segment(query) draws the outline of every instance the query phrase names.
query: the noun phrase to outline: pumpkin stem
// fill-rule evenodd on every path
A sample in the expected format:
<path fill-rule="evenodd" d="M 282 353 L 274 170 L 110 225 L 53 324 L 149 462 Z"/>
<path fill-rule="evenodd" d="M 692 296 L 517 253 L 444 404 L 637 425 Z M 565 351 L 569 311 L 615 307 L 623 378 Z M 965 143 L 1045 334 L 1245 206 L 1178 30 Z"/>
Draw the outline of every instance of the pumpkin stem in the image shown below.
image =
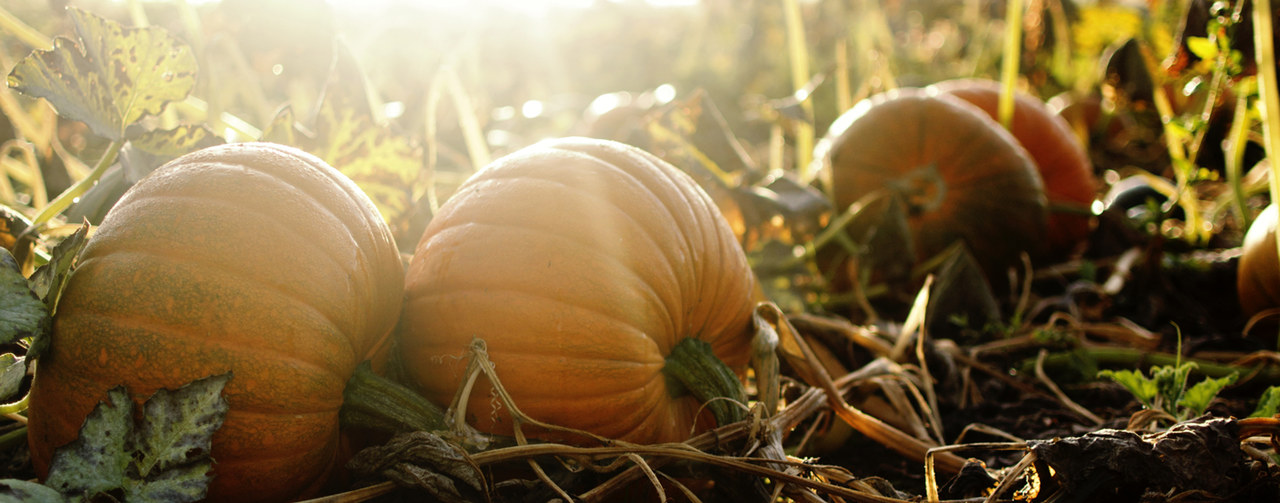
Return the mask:
<path fill-rule="evenodd" d="M 692 395 L 711 410 L 719 425 L 730 424 L 741 420 L 746 416 L 741 405 L 746 403 L 746 393 L 736 374 L 715 355 L 710 344 L 705 341 L 688 336 L 675 345 L 666 359 L 663 371 L 671 388 L 678 396 L 687 393 Z"/>
<path fill-rule="evenodd" d="M 888 185 L 899 194 L 905 203 L 909 215 L 917 215 L 938 209 L 946 199 L 947 188 L 944 180 L 936 164 L 929 164 L 910 171 L 898 179 L 891 181 Z"/>
<path fill-rule="evenodd" d="M 396 433 L 411 431 L 447 431 L 443 410 L 412 390 L 373 372 L 369 362 L 365 361 L 358 366 L 344 389 L 344 401 L 340 411 L 340 419 L 343 426 L 354 426 Z"/>

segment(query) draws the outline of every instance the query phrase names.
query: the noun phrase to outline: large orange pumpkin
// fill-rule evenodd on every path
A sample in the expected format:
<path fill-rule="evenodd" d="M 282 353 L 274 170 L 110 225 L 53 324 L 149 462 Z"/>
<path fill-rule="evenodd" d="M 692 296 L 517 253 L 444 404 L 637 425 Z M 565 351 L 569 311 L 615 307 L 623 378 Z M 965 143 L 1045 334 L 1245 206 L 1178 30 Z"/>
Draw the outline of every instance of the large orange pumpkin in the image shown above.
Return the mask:
<path fill-rule="evenodd" d="M 338 416 L 344 385 L 358 363 L 389 335 L 397 320 L 403 288 L 403 268 L 391 234 L 369 199 L 351 181 L 319 159 L 291 147 L 258 143 L 217 146 L 178 158 L 143 179 L 121 198 L 93 235 L 69 281 L 55 316 L 51 349 L 40 359 L 30 398 L 29 442 L 36 471 L 44 477 L 54 449 L 75 439 L 85 417 L 113 386 L 125 385 L 138 403 L 161 388 L 175 388 L 204 376 L 233 372 L 223 392 L 230 405 L 224 424 L 213 436 L 214 477 L 207 497 L 213 501 L 277 501 L 314 493 L 338 460 Z"/>
<path fill-rule="evenodd" d="M 1050 207 L 1046 251 L 1048 260 L 1059 260 L 1068 257 L 1081 248 L 1090 231 L 1090 207 L 1095 198 L 1097 190 L 1092 164 L 1084 148 L 1066 120 L 1056 114 L 1042 101 L 1026 93 L 1019 92 L 1014 95 L 1013 115 L 1009 130 L 1036 163 Z M 994 119 L 998 119 L 998 109 L 1002 86 L 994 80 L 973 78 L 943 81 L 931 86 L 933 90 L 960 98 L 980 108 Z"/>
<path fill-rule="evenodd" d="M 449 404 L 462 381 L 473 338 L 483 339 L 502 383 L 520 409 L 537 420 L 631 442 L 646 443 L 683 440 L 708 422 L 697 418 L 701 403 L 670 387 L 662 368 L 673 347 L 686 338 L 704 339 L 722 362 L 739 371 L 748 363 L 754 279 L 741 248 L 715 205 L 690 177 L 660 159 L 634 147 L 611 141 L 571 138 L 542 142 L 497 160 L 469 179 L 441 209 L 428 226 L 409 265 L 399 347 L 407 369 L 425 395 L 440 404 Z M 469 399 L 469 422 L 486 431 L 509 435 L 512 421 L 506 408 L 496 407 L 488 384 L 476 387 Z"/>
<path fill-rule="evenodd" d="M 1277 217 L 1280 211 L 1276 205 L 1272 204 L 1266 207 L 1251 224 L 1242 243 L 1242 254 L 1238 262 L 1237 281 L 1237 288 L 1241 309 L 1246 316 L 1253 316 L 1267 309 L 1280 307 L 1280 257 L 1277 252 L 1277 242 L 1276 233 Z"/>
<path fill-rule="evenodd" d="M 874 95 L 858 103 L 834 122 L 815 150 L 815 162 L 833 197 L 837 209 L 841 211 L 873 192 L 901 196 L 918 261 L 934 256 L 958 241 L 964 241 L 990 277 L 999 277 L 1005 269 L 1018 263 L 1021 252 L 1038 253 L 1043 247 L 1046 230 L 1047 208 L 1042 182 L 1031 158 L 1016 139 L 979 109 L 959 99 L 914 88 L 905 88 Z M 855 220 L 855 226 L 877 224 L 881 219 L 865 215 Z"/>

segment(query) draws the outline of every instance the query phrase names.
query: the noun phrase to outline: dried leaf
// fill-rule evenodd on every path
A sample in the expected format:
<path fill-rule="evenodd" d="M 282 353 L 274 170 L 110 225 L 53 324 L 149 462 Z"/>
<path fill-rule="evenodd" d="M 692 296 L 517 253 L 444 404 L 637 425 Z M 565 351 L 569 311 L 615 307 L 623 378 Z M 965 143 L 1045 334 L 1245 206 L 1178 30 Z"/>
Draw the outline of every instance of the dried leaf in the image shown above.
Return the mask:
<path fill-rule="evenodd" d="M 70 11 L 78 41 L 58 36 L 52 50 L 34 52 L 17 64 L 8 77 L 8 85 L 26 94 L 45 98 L 65 117 L 84 122 L 96 133 L 112 140 L 124 140 L 126 128 L 145 115 L 158 113 L 167 102 L 185 98 L 195 84 L 196 60 L 188 46 L 159 27 L 130 28 L 72 7 Z"/>
<path fill-rule="evenodd" d="M 397 435 L 384 445 L 367 448 L 361 451 L 349 462 L 348 467 L 357 474 L 365 476 L 383 476 L 403 486 L 418 488 L 445 502 L 459 502 L 476 501 L 483 493 L 484 481 L 479 469 L 470 460 L 461 449 L 428 432 L 418 431 Z"/>

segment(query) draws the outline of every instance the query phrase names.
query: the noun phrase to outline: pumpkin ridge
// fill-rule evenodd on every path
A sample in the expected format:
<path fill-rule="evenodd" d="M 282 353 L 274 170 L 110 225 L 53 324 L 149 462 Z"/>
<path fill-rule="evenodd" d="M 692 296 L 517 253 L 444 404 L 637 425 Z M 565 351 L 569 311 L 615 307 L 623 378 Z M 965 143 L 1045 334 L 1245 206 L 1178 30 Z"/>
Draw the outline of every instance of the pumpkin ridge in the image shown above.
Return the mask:
<path fill-rule="evenodd" d="M 483 219 L 485 215 L 468 215 L 461 223 L 449 223 L 437 229 L 437 233 L 447 229 L 469 225 L 487 225 L 497 227 L 527 230 L 534 226 L 525 222 L 517 224 Z M 617 210 L 619 215 L 634 223 L 636 228 L 641 230 L 649 242 L 645 243 L 656 249 L 662 248 L 653 233 L 634 218 L 629 212 L 610 203 L 609 206 Z M 566 238 L 571 237 L 561 232 L 567 228 L 559 225 L 549 225 L 537 228 L 538 232 L 555 235 Z M 601 197 L 568 185 L 557 184 L 594 199 L 608 203 L 609 199 Z M 596 245 L 596 243 L 580 239 L 572 239 L 577 245 Z M 674 270 L 669 267 L 667 272 L 674 274 Z M 615 257 L 615 261 L 622 262 Z M 577 235 L 582 233 L 572 233 Z M 579 229 L 575 227 L 570 229 Z"/>
<path fill-rule="evenodd" d="M 303 161 L 341 190 L 351 204 L 356 205 L 360 211 L 351 213 L 361 225 L 361 229 L 370 240 L 363 245 L 373 246 L 378 241 L 394 245 L 394 240 L 386 230 L 385 223 L 380 212 L 367 195 L 352 179 L 317 156 L 298 149 L 284 149 L 281 145 L 268 143 L 270 150 L 278 152 L 281 156 Z M 320 205 L 336 218 L 339 216 L 324 204 Z M 364 217 L 370 215 L 378 215 L 378 221 L 372 221 Z M 304 189 L 302 192 L 310 195 L 318 202 L 322 200 Z M 357 247 L 362 255 L 366 252 L 364 246 Z M 353 230 L 342 219 L 338 218 L 349 230 Z M 296 185 L 283 180 L 291 186 Z M 367 259 L 361 263 L 370 263 Z"/>
<path fill-rule="evenodd" d="M 264 151 L 276 156 L 280 163 L 288 165 L 302 160 L 310 170 L 300 172 L 289 170 L 285 172 L 298 178 L 291 179 L 278 172 L 274 163 L 268 163 L 271 169 L 264 169 L 260 162 L 254 158 L 260 152 L 238 151 L 229 156 L 239 161 L 239 164 L 221 160 L 201 160 L 202 164 L 238 171 L 248 170 L 265 175 L 279 182 L 282 187 L 299 192 L 312 202 L 312 211 L 316 210 L 338 224 L 356 244 L 353 248 L 358 257 L 356 263 L 360 265 L 360 270 L 347 272 L 353 275 L 358 272 L 371 285 L 377 283 L 374 272 L 367 265 L 373 262 L 365 248 L 378 248 L 378 242 L 394 242 L 385 232 L 378 232 L 375 224 L 362 216 L 366 214 L 381 215 L 375 206 L 368 204 L 368 196 L 357 188 L 353 190 L 354 182 L 315 156 L 299 149 L 283 148 L 279 145 L 268 143 L 254 143 L 248 145 L 265 146 Z M 352 220 L 348 221 L 329 206 L 335 203 L 347 206 L 343 202 L 354 205 L 358 211 L 350 212 Z M 309 178 L 304 173 L 314 173 L 331 183 L 314 186 L 296 182 Z M 327 191 L 335 186 L 340 187 L 344 198 L 337 198 Z M 360 240 L 351 224 L 356 224 L 366 240 Z M 365 292 L 370 297 L 376 296 L 376 292 Z M 248 160 L 240 159 L 241 155 L 247 156 Z M 359 315 L 356 319 L 363 319 L 368 317 Z M 390 249 L 396 249 L 393 243 Z"/>
<path fill-rule="evenodd" d="M 632 412 L 628 413 L 609 415 L 600 417 L 598 424 L 602 426 L 608 425 L 621 431 L 616 438 L 625 438 L 640 430 L 660 415 L 668 415 L 673 411 L 681 412 L 681 404 L 671 399 L 661 372 L 654 375 L 650 382 L 638 387 L 634 387 L 631 391 L 644 396 L 644 402 L 639 406 L 631 408 Z M 660 387 L 657 393 L 649 390 L 652 385 Z M 664 428 L 670 424 L 663 422 Z M 680 432 L 685 435 L 690 432 Z M 654 380 L 661 381 L 654 384 Z"/>
<path fill-rule="evenodd" d="M 735 280 L 717 270 L 711 270 L 712 265 L 703 257 L 737 257 L 743 253 L 741 247 L 736 241 L 727 242 L 719 237 L 732 234 L 718 209 L 706 194 L 700 191 L 687 194 L 680 191 L 687 204 L 693 211 L 702 213 L 703 219 L 693 218 L 688 220 L 697 227 L 691 230 L 702 239 L 701 246 L 692 249 L 701 251 L 704 256 L 690 257 L 690 263 L 697 268 L 696 274 L 700 277 L 712 277 L 714 282 L 705 291 L 699 287 L 707 286 L 700 283 L 694 285 L 698 289 L 687 293 L 693 300 L 693 304 L 682 320 L 686 325 L 680 330 L 684 336 L 700 338 L 709 326 L 728 326 L 727 322 L 721 324 L 715 315 L 728 316 L 741 316 L 743 313 L 725 313 L 725 309 L 720 308 L 722 291 L 733 291 L 729 282 Z M 711 229 L 707 229 L 697 223 L 704 221 L 711 222 Z M 751 281 L 751 277 L 742 278 L 748 285 Z M 682 338 L 678 336 L 671 344 L 677 343 Z M 701 323 L 696 327 L 690 323 L 696 321 Z M 716 264 L 718 268 L 725 264 Z M 671 348 L 664 348 L 669 353 Z"/>
<path fill-rule="evenodd" d="M 325 444 L 321 444 L 317 447 L 293 452 L 287 452 L 280 454 L 281 449 L 271 449 L 261 455 L 256 454 L 252 457 L 235 456 L 222 460 L 215 459 L 214 468 L 215 475 L 219 467 L 250 466 L 261 464 L 268 462 L 299 458 L 304 458 L 312 456 L 319 452 L 322 452 L 331 448 L 331 446 Z"/>
<path fill-rule="evenodd" d="M 566 305 L 576 310 L 581 310 L 599 315 L 622 326 L 636 328 L 636 333 L 641 336 L 643 341 L 654 344 L 655 353 L 661 354 L 661 346 L 654 335 L 634 326 L 632 321 L 623 319 L 601 310 L 593 307 L 587 307 L 563 300 L 550 297 L 537 292 L 531 292 L 519 289 L 507 287 L 495 287 L 457 285 L 435 291 L 415 290 L 412 302 L 416 302 L 420 299 L 427 299 L 452 296 L 469 291 L 484 292 L 490 295 L 494 292 L 500 292 L 537 298 L 550 302 Z M 495 350 L 490 349 L 491 354 Z"/>
<path fill-rule="evenodd" d="M 700 212 L 703 218 L 676 219 L 678 225 L 693 226 L 687 229 L 702 242 L 689 250 L 701 251 L 702 256 L 690 257 L 690 264 L 697 269 L 695 273 L 700 277 L 712 277 L 714 282 L 704 292 L 702 283 L 696 283 L 694 291 L 684 291 L 693 298 L 694 306 L 683 320 L 686 324 L 684 336 L 700 337 L 707 327 L 720 325 L 712 314 L 726 312 L 719 308 L 722 301 L 718 294 L 724 291 L 732 291 L 732 282 L 743 281 L 748 285 L 753 281 L 740 244 L 735 240 L 724 240 L 724 236 L 733 236 L 732 232 L 719 209 L 706 193 L 700 189 L 692 191 L 676 191 L 695 215 Z M 733 259 L 740 257 L 747 276 L 743 278 L 733 278 L 713 268 L 725 268 L 725 263 L 713 264 L 704 257 L 717 257 Z M 677 185 L 675 173 L 681 173 L 674 168 L 662 170 L 668 180 Z M 698 326 L 688 325 L 690 316 L 696 316 L 702 323 Z M 697 309 L 705 305 L 706 312 Z M 661 159 L 650 155 L 652 161 Z M 708 296 L 713 298 L 707 303 Z M 654 163 L 659 168 L 663 165 Z"/>
<path fill-rule="evenodd" d="M 680 232 L 675 233 L 677 238 L 681 240 L 682 247 L 660 246 L 655 248 L 666 257 L 668 263 L 676 263 L 669 252 L 676 251 L 687 260 L 678 261 L 685 264 L 693 262 L 691 255 L 694 249 L 688 231 L 703 231 L 686 227 L 696 220 L 686 215 L 677 215 L 675 205 L 665 202 L 673 196 L 688 204 L 688 190 L 681 190 L 685 184 L 697 188 L 697 183 L 687 176 L 683 179 L 673 176 L 672 172 L 683 173 L 659 158 L 643 150 L 606 147 L 602 153 L 589 152 L 585 149 L 599 149 L 599 145 L 568 141 L 552 145 L 551 150 L 568 153 L 609 171 L 622 174 L 636 187 L 661 210 Z M 635 174 L 633 170 L 658 174 L 657 181 L 650 181 Z M 676 305 L 683 305 L 683 296 L 692 289 L 686 284 L 680 284 L 679 292 L 683 295 L 681 299 L 675 299 Z M 683 320 L 673 320 L 677 326 L 683 325 Z M 675 274 L 675 278 L 688 278 L 683 274 Z"/>
<path fill-rule="evenodd" d="M 276 213 L 263 211 L 258 208 L 238 204 L 234 202 L 207 194 L 163 194 L 150 194 L 145 197 L 133 198 L 126 204 L 119 206 L 123 208 L 148 201 L 161 200 L 188 200 L 214 204 L 225 207 L 234 208 L 238 211 L 243 211 L 254 215 L 277 224 L 282 231 L 296 238 L 299 243 L 312 243 L 316 241 L 316 236 L 308 236 L 301 233 L 296 228 L 281 221 Z M 320 248 L 325 257 L 341 269 L 342 261 L 335 257 L 331 251 L 322 247 L 311 246 L 311 248 Z M 350 230 L 344 225 L 338 225 L 345 230 Z M 332 239 L 332 236 L 323 236 L 328 239 Z"/>
<path fill-rule="evenodd" d="M 332 315 L 304 300 L 298 296 L 300 292 L 292 292 L 279 285 L 262 281 L 258 278 L 244 274 L 243 272 L 216 264 L 166 254 L 154 249 L 118 249 L 105 254 L 91 258 L 80 265 L 81 267 L 94 262 L 105 262 L 111 259 L 125 260 L 122 256 L 135 255 L 143 255 L 175 264 L 192 264 L 200 266 L 209 272 L 219 273 L 229 280 L 246 285 L 250 288 L 275 293 L 280 298 L 307 311 L 314 313 L 332 328 L 334 333 L 342 335 L 335 338 L 345 342 L 350 359 L 358 358 L 361 352 L 356 351 L 351 331 L 346 330 L 334 320 Z"/>
<path fill-rule="evenodd" d="M 233 344 L 219 338 L 210 337 L 192 341 L 202 346 L 211 345 L 235 353 L 249 352 L 255 354 L 268 354 L 277 359 L 295 363 L 302 367 L 321 370 L 323 374 L 328 374 L 340 383 L 346 382 L 341 376 L 319 364 L 300 359 L 285 352 L 264 348 L 248 347 L 238 344 Z M 176 339 L 190 340 L 182 328 L 159 322 L 149 321 L 141 316 L 117 316 L 97 313 L 83 309 L 68 316 L 74 319 L 76 315 L 109 320 L 123 326 L 143 329 L 149 332 L 171 336 Z M 340 407 L 341 401 L 340 396 L 336 401 L 320 399 L 318 405 L 323 408 L 301 411 L 307 413 L 332 412 Z M 87 371 L 91 369 L 107 370 L 107 366 L 86 366 L 82 374 L 96 377 L 97 373 Z M 314 400 L 316 396 L 307 397 Z"/>
<path fill-rule="evenodd" d="M 477 186 L 491 181 L 520 181 L 531 180 L 553 184 L 582 195 L 590 199 L 603 202 L 607 205 L 616 209 L 638 228 L 642 230 L 650 245 L 664 255 L 670 277 L 675 278 L 680 277 L 671 265 L 675 262 L 671 253 L 674 247 L 659 245 L 662 241 L 655 234 L 655 229 L 636 219 L 631 211 L 621 208 L 614 199 L 601 196 L 598 192 L 566 183 L 559 179 L 548 176 L 543 172 L 510 174 L 500 171 L 475 181 Z M 643 194 L 653 208 L 660 208 L 679 225 L 683 225 L 683 219 L 678 219 L 667 205 L 663 203 L 657 193 L 631 173 L 625 170 L 584 153 L 570 150 L 568 152 L 608 171 L 619 174 L 627 179 L 630 192 Z M 684 255 L 688 255 L 689 249 L 686 243 Z M 682 299 L 672 299 L 676 304 L 680 303 Z"/>
<path fill-rule="evenodd" d="M 249 171 L 266 176 L 277 183 L 282 187 L 301 193 L 308 200 L 315 204 L 313 210 L 317 210 L 349 231 L 351 230 L 348 222 L 324 203 L 334 199 L 333 194 L 316 193 L 309 189 L 306 185 L 295 183 L 299 180 L 289 180 L 273 169 L 262 169 L 254 162 L 247 162 L 240 164 L 219 160 L 201 160 L 197 165 L 202 165 L 206 167 L 229 172 L 240 172 Z M 309 172 L 320 173 L 325 171 L 314 165 L 308 164 Z M 208 195 L 202 194 L 198 196 L 192 194 L 188 197 L 206 197 L 210 200 L 228 201 Z M 146 194 L 143 199 L 169 194 L 161 193 Z M 304 175 L 299 178 L 305 181 L 307 177 Z M 174 169 L 170 173 L 178 173 Z"/>
<path fill-rule="evenodd" d="M 612 264 L 611 268 L 625 271 L 639 283 L 645 285 L 645 296 L 650 299 L 668 315 L 672 314 L 668 303 L 668 299 L 664 299 L 650 279 L 633 265 L 625 262 L 613 254 L 598 249 L 595 244 L 575 237 L 578 233 L 572 235 L 556 232 L 554 228 L 541 229 L 533 228 L 529 225 L 490 221 L 483 221 L 481 217 L 473 217 L 462 223 L 453 225 L 447 225 L 436 230 L 436 235 L 447 233 L 452 229 L 460 228 L 466 226 L 485 226 L 501 229 L 505 232 L 535 234 L 541 238 L 551 238 L 564 241 L 574 246 L 583 253 L 590 253 L 599 258 L 603 259 L 602 263 Z M 670 267 L 670 261 L 662 261 L 667 263 L 667 270 L 658 272 L 668 274 L 667 278 L 674 282 L 675 270 Z M 671 299 L 672 302 L 680 299 Z"/>
<path fill-rule="evenodd" d="M 566 355 L 555 351 L 553 347 L 544 352 L 524 350 L 514 351 L 498 351 L 488 350 L 489 355 L 515 355 L 523 357 L 527 356 L 534 357 L 555 357 L 562 360 L 569 361 L 598 362 L 619 364 L 619 368 L 624 365 L 628 367 L 655 367 L 655 376 L 660 375 L 657 371 L 661 369 L 663 359 L 656 362 L 650 362 L 612 358 L 587 357 L 572 355 Z M 574 390 L 574 396 L 583 396 L 581 390 Z M 636 389 L 628 386 L 627 390 Z"/>

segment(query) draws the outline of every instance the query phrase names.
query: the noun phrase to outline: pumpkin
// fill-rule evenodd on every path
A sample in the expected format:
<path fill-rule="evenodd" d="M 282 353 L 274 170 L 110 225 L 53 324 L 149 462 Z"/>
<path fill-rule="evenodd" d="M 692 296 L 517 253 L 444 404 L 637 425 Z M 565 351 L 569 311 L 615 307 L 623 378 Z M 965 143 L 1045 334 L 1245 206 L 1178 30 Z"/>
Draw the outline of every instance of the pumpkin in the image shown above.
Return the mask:
<path fill-rule="evenodd" d="M 1237 291 L 1241 308 L 1245 316 L 1251 317 L 1265 310 L 1280 307 L 1280 259 L 1277 255 L 1276 227 L 1278 212 L 1276 204 L 1271 204 L 1260 213 L 1250 226 L 1242 242 L 1237 274 Z"/>
<path fill-rule="evenodd" d="M 1057 115 L 1042 101 L 1026 93 L 1018 92 L 1014 96 L 1014 111 L 1009 130 L 1031 157 L 1039 172 L 1050 207 L 1046 251 L 1048 260 L 1061 260 L 1069 257 L 1080 250 L 1090 232 L 1091 206 L 1097 193 L 1096 181 L 1088 154 L 1066 119 Z M 998 109 L 1002 88 L 999 82 L 986 79 L 956 79 L 940 82 L 930 87 L 935 91 L 960 98 L 980 108 L 994 120 L 998 120 Z"/>
<path fill-rule="evenodd" d="M 1020 262 L 1021 252 L 1039 253 L 1046 233 L 1047 207 L 1042 182 L 1031 158 L 1012 136 L 978 108 L 955 97 L 932 94 L 917 88 L 902 88 L 867 97 L 836 119 L 815 148 L 817 171 L 827 185 L 838 212 L 873 193 L 898 196 L 904 209 L 917 264 L 963 240 L 990 279 L 1002 276 L 1007 268 Z M 863 227 L 878 224 L 883 218 L 862 213 L 853 222 L 854 236 L 865 235 Z M 889 205 L 869 205 L 864 208 L 883 208 Z"/>
<path fill-rule="evenodd" d="M 201 377 L 233 372 L 223 392 L 230 406 L 222 427 L 212 436 L 213 479 L 207 496 L 210 501 L 277 501 L 316 493 L 333 466 L 339 466 L 339 413 L 344 385 L 358 363 L 389 338 L 398 317 L 403 289 L 403 267 L 390 232 L 370 200 L 351 181 L 319 159 L 294 148 L 264 143 L 222 145 L 190 153 L 159 168 L 124 194 L 92 236 L 68 282 L 55 315 L 50 349 L 40 360 L 30 395 L 29 441 L 33 463 L 42 478 L 47 472 L 53 450 L 75 439 L 84 419 L 110 388 L 124 384 L 138 404 L 160 388 L 175 388 Z"/>
<path fill-rule="evenodd" d="M 749 360 L 755 280 L 743 252 L 717 207 L 689 176 L 654 155 L 622 143 L 581 137 L 542 141 L 493 162 L 467 180 L 433 218 L 417 246 L 409 266 L 398 348 L 402 363 L 422 394 L 440 404 L 449 404 L 462 383 L 473 338 L 483 339 L 501 383 L 524 414 L 543 422 L 635 443 L 681 441 L 713 421 L 699 416 L 700 400 L 681 392 L 663 369 L 674 348 L 688 341 L 703 341 L 723 364 L 741 373 Z M 510 410 L 496 406 L 491 384 L 476 385 L 468 399 L 468 422 L 485 432 L 512 434 Z M 570 442 L 587 441 L 542 431 L 540 438 Z"/>

